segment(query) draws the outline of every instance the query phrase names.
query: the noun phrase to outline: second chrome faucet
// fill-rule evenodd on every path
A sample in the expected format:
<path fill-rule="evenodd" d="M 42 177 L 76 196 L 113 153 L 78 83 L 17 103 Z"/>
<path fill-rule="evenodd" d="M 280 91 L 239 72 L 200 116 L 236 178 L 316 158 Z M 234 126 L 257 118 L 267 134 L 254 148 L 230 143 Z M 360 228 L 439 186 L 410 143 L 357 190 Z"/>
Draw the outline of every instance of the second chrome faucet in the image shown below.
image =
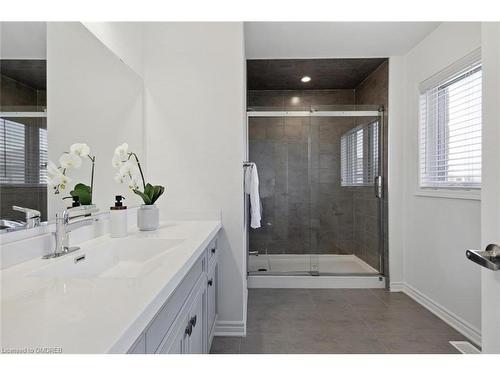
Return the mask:
<path fill-rule="evenodd" d="M 83 226 L 92 224 L 99 219 L 91 215 L 99 211 L 95 205 L 83 205 L 78 207 L 69 208 L 61 212 L 56 214 L 55 248 L 53 252 L 46 255 L 42 258 L 48 259 L 57 257 L 79 250 L 79 247 L 73 247 L 69 246 L 69 232 Z"/>

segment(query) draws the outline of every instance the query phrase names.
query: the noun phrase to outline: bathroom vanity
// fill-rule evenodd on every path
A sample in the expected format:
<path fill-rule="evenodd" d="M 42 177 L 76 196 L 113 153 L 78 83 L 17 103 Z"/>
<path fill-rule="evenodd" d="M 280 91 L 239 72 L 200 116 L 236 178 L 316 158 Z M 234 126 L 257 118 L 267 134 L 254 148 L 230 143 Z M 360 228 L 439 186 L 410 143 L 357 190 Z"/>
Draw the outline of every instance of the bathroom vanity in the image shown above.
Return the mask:
<path fill-rule="evenodd" d="M 203 251 L 172 294 L 149 323 L 128 352 L 139 354 L 157 353 L 164 354 L 197 354 L 208 353 L 213 337 L 217 311 L 217 286 L 218 282 L 217 239 L 215 237 Z"/>
<path fill-rule="evenodd" d="M 2 284 L 1 317 L 2 321 L 1 346 L 3 350 L 27 350 L 34 353 L 48 349 L 64 353 L 204 353 L 209 351 L 217 315 L 218 262 L 217 236 L 222 224 L 218 221 L 181 221 L 162 223 L 159 229 L 153 232 L 133 232 L 125 239 L 111 239 L 108 234 L 79 244 L 81 250 L 53 259 L 35 258 L 1 270 Z"/>

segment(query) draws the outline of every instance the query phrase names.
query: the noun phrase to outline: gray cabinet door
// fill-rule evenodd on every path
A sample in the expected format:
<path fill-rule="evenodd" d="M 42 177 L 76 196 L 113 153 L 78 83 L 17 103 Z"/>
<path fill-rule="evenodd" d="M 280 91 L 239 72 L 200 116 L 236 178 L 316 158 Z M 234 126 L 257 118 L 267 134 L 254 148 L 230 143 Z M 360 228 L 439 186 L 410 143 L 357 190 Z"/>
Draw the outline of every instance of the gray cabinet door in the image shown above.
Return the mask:
<path fill-rule="evenodd" d="M 210 340 L 216 317 L 217 309 L 217 287 L 218 265 L 214 264 L 211 268 L 208 273 L 207 292 L 207 332 Z"/>
<path fill-rule="evenodd" d="M 182 354 L 186 353 L 186 349 L 187 333 L 186 335 L 187 319 L 180 319 L 175 325 L 173 333 L 169 337 L 162 347 L 159 349 L 158 354 Z"/>
<path fill-rule="evenodd" d="M 204 308 L 206 303 L 206 288 L 204 287 L 199 289 L 189 311 L 189 324 L 191 324 L 191 333 L 187 337 L 187 352 L 190 354 L 201 354 L 205 353 L 206 332 L 204 312 Z"/>

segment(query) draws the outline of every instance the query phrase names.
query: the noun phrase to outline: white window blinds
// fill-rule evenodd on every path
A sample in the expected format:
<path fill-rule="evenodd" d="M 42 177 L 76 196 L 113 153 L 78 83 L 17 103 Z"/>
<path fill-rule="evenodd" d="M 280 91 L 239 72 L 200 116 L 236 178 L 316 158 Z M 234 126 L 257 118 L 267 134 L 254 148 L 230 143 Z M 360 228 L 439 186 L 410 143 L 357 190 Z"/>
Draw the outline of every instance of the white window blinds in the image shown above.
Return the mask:
<path fill-rule="evenodd" d="M 25 125 L 2 119 L 0 119 L 0 166 L 1 170 L 0 177 L 0 183 L 9 184 L 21 184 L 25 182 Z"/>
<path fill-rule="evenodd" d="M 378 166 L 379 162 L 378 151 L 378 143 L 379 123 L 377 121 L 364 125 L 358 126 L 350 130 L 341 137 L 341 186 L 370 186 L 374 184 L 374 179 L 378 174 Z"/>
<path fill-rule="evenodd" d="M 480 56 L 479 49 L 420 85 L 420 117 L 419 152 L 420 174 L 420 188 L 479 188 L 481 183 L 481 90 L 482 82 Z"/>
<path fill-rule="evenodd" d="M 46 183 L 45 171 L 47 160 L 47 130 L 43 127 L 33 124 L 33 120 L 29 125 L 7 119 L 0 118 L 0 184 L 37 185 Z"/>
<path fill-rule="evenodd" d="M 48 149 L 47 128 L 39 128 L 39 163 L 40 167 L 39 172 L 39 184 L 47 184 L 47 173 L 48 153 Z"/>

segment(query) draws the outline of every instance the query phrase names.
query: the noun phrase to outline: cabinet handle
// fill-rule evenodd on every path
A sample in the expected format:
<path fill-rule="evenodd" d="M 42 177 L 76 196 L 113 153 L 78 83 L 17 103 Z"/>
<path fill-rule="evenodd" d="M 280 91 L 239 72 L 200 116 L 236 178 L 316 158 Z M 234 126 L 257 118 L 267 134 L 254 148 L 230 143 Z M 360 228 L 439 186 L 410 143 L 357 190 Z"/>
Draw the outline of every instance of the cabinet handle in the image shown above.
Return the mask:
<path fill-rule="evenodd" d="M 186 328 L 185 330 L 185 334 L 188 334 L 186 335 L 191 336 L 192 332 L 192 326 L 191 321 Z"/>
<path fill-rule="evenodd" d="M 211 251 L 212 254 L 215 254 L 216 250 L 216 248 L 212 248 Z"/>
<path fill-rule="evenodd" d="M 211 280 L 208 280 L 208 285 L 211 286 L 213 285 L 213 279 L 209 279 Z"/>
<path fill-rule="evenodd" d="M 191 318 L 190 323 L 192 326 L 193 327 L 197 326 L 196 325 L 197 319 L 197 315 L 195 315 L 195 316 Z"/>

